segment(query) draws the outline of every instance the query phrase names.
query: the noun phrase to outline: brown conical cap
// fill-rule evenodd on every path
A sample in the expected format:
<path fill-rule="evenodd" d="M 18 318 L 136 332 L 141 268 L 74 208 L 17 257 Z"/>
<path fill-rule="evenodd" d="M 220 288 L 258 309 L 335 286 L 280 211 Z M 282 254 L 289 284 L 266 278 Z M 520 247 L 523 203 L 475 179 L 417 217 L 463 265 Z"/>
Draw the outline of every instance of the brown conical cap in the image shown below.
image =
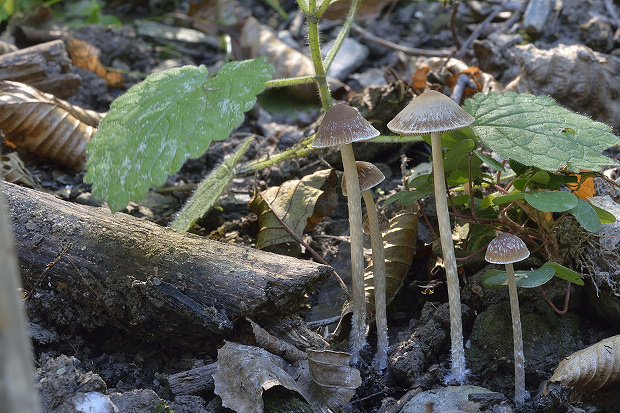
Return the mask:
<path fill-rule="evenodd" d="M 487 248 L 485 256 L 485 260 L 491 263 L 498 264 L 508 264 L 524 260 L 529 257 L 530 253 L 524 241 L 512 234 L 508 233 L 502 233 L 490 242 Z"/>
<path fill-rule="evenodd" d="M 385 178 L 384 174 L 373 164 L 368 162 L 360 161 L 356 161 L 356 167 L 358 175 L 359 181 L 360 191 L 364 191 L 372 188 L 382 182 Z M 344 196 L 347 196 L 346 184 L 346 180 L 343 175 L 342 182 L 342 192 Z"/>
<path fill-rule="evenodd" d="M 445 132 L 457 130 L 465 127 L 474 122 L 475 118 L 465 111 L 460 106 L 447 96 L 437 91 L 431 90 L 427 90 L 414 99 L 398 114 L 387 125 L 392 132 L 404 135 L 425 135 L 432 132 Z"/>
<path fill-rule="evenodd" d="M 331 147 L 336 147 L 358 141 L 368 140 L 377 136 L 381 133 L 376 129 L 363 117 L 359 113 L 355 108 L 345 104 L 337 104 L 327 111 L 318 129 L 314 140 L 311 146 L 316 148 Z"/>

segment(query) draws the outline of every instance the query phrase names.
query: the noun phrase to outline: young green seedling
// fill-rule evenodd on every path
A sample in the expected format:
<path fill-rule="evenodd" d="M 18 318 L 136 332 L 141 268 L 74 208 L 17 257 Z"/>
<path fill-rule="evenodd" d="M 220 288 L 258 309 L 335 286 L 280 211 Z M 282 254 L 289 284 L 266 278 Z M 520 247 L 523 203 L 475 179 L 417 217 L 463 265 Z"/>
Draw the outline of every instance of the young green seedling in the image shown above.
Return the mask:
<path fill-rule="evenodd" d="M 376 166 L 369 162 L 357 161 L 356 166 L 359 179 L 360 188 L 366 207 L 372 249 L 375 314 L 377 330 L 377 352 L 375 358 L 375 362 L 379 370 L 384 370 L 387 366 L 387 352 L 389 344 L 387 329 L 386 302 L 386 273 L 385 254 L 383 246 L 383 240 L 378 217 L 376 206 L 370 189 L 382 182 L 385 178 L 383 174 Z M 344 196 L 347 196 L 346 183 L 346 177 L 343 177 L 342 188 Z"/>
<path fill-rule="evenodd" d="M 432 147 L 433 179 L 437 216 L 442 250 L 446 273 L 450 313 L 451 339 L 451 356 L 452 362 L 451 377 L 460 382 L 464 382 L 466 371 L 462 327 L 461 306 L 459 282 L 447 201 L 441 140 L 441 133 L 461 129 L 471 124 L 475 119 L 448 97 L 437 91 L 428 90 L 415 98 L 392 120 L 387 125 L 391 131 L 404 135 L 425 135 L 430 133 Z"/>
<path fill-rule="evenodd" d="M 505 264 L 509 294 L 511 311 L 513 332 L 514 359 L 515 369 L 515 394 L 514 399 L 516 404 L 523 404 L 527 395 L 525 388 L 525 373 L 522 331 L 516 282 L 513 265 L 514 262 L 521 261 L 529 257 L 530 253 L 525 244 L 521 239 L 516 236 L 509 233 L 502 233 L 489 243 L 485 256 L 486 261 L 496 264 Z"/>
<path fill-rule="evenodd" d="M 311 147 L 319 148 L 328 147 L 340 147 L 341 154 L 348 196 L 348 204 L 350 231 L 352 286 L 352 294 L 351 298 L 353 305 L 352 327 L 350 337 L 350 349 L 352 357 L 352 363 L 357 363 L 359 352 L 366 343 L 366 327 L 364 281 L 363 230 L 361 203 L 361 194 L 353 149 L 352 142 L 367 140 L 377 136 L 381 133 L 362 117 L 356 109 L 345 104 L 337 104 L 326 112 Z"/>

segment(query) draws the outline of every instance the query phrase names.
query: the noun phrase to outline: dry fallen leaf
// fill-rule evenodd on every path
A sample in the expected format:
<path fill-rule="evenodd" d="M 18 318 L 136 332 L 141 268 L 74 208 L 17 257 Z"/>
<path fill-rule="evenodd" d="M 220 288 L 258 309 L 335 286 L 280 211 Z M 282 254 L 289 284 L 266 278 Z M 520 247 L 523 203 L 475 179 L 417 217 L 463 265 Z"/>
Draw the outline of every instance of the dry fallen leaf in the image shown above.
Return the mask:
<path fill-rule="evenodd" d="M 348 402 L 353 396 L 357 388 L 362 382 L 359 370 L 354 368 L 349 365 L 351 355 L 347 353 L 328 350 L 308 350 L 308 360 L 311 377 L 322 399 L 321 404 L 333 409 Z"/>
<path fill-rule="evenodd" d="M 0 161 L 2 173 L 5 181 L 13 183 L 17 183 L 32 188 L 39 188 L 40 186 L 35 179 L 27 169 L 20 158 L 17 152 L 10 152 L 0 156 Z"/>
<path fill-rule="evenodd" d="M 561 360 L 550 379 L 545 386 L 544 394 L 547 394 L 551 383 L 559 383 L 563 386 L 572 387 L 576 390 L 582 392 L 593 392 L 602 388 L 614 385 L 616 386 L 620 385 L 620 335 L 616 335 L 603 340 L 587 348 L 580 350 Z"/>
<path fill-rule="evenodd" d="M 286 362 L 278 356 L 274 355 L 263 349 L 256 347 L 227 342 L 218 352 L 217 369 L 213 375 L 214 381 L 214 391 L 222 400 L 222 405 L 239 413 L 263 413 L 264 406 L 262 397 L 263 392 L 277 386 L 282 386 L 303 396 L 295 381 L 286 370 Z"/>
<path fill-rule="evenodd" d="M 71 38 L 66 43 L 67 49 L 73 61 L 74 65 L 83 69 L 91 71 L 103 78 L 106 79 L 107 84 L 111 87 L 118 88 L 124 87 L 124 80 L 121 73 L 113 72 L 108 71 L 99 60 L 100 50 L 89 43 L 79 39 Z"/>
<path fill-rule="evenodd" d="M 0 85 L 0 129 L 8 146 L 22 150 L 30 151 L 41 157 L 52 160 L 61 165 L 79 170 L 83 169 L 86 159 L 85 146 L 96 131 L 96 125 L 103 116 L 93 111 L 86 111 L 22 83 L 7 81 L 2 81 Z"/>
<path fill-rule="evenodd" d="M 333 170 L 321 170 L 297 180 L 286 181 L 278 187 L 272 187 L 255 196 L 250 203 L 250 210 L 258 215 L 260 228 L 257 238 L 257 248 L 274 252 L 293 254 L 299 249 L 297 241 L 286 231 L 275 217 L 274 213 L 290 228 L 295 235 L 301 239 L 304 229 L 312 227 L 335 209 L 337 205 L 337 195 L 335 189 L 337 185 L 337 180 Z"/>

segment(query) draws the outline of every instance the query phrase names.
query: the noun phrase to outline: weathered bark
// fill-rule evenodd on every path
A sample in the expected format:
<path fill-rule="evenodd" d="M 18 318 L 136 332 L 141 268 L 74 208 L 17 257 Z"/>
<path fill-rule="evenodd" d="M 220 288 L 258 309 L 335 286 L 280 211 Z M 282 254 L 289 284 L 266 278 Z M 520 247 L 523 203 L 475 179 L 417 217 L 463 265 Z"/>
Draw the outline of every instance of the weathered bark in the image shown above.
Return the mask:
<path fill-rule="evenodd" d="M 214 344 L 231 335 L 234 321 L 243 317 L 272 322 L 298 312 L 306 305 L 306 293 L 332 273 L 331 267 L 212 240 L 170 229 L 120 213 L 113 214 L 106 208 L 96 208 L 62 201 L 50 195 L 4 182 L 2 186 L 6 195 L 13 226 L 24 286 L 29 304 L 58 323 L 71 326 L 79 325 L 91 331 L 102 326 L 119 328 L 139 340 L 156 341 L 165 345 Z"/>
<path fill-rule="evenodd" d="M 49 93 L 59 98 L 65 99 L 76 93 L 81 84 L 81 77 L 73 71 L 73 67 L 66 50 L 64 43 L 60 40 L 54 40 L 0 56 L 0 81 L 9 80 L 27 84 L 43 92 Z"/>
<path fill-rule="evenodd" d="M 206 365 L 171 375 L 166 378 L 166 382 L 168 389 L 173 396 L 188 395 L 197 395 L 208 392 L 213 391 L 214 385 L 214 380 L 212 374 L 217 370 L 217 363 L 211 363 Z"/>

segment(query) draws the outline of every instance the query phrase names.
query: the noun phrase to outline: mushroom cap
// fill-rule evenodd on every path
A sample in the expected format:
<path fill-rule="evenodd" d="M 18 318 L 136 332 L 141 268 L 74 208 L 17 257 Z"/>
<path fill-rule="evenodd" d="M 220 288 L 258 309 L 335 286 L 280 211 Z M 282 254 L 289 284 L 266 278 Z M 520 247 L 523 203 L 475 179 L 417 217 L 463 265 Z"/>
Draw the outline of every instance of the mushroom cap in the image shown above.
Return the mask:
<path fill-rule="evenodd" d="M 382 182 L 385 178 L 384 174 L 373 164 L 368 162 L 360 161 L 355 162 L 359 180 L 360 191 L 364 191 L 372 188 Z M 346 184 L 346 180 L 343 175 L 342 182 L 342 192 L 344 196 L 347 196 Z"/>
<path fill-rule="evenodd" d="M 437 91 L 431 90 L 427 90 L 414 99 L 386 125 L 393 132 L 404 135 L 424 135 L 434 132 L 446 132 L 461 129 L 469 125 L 474 122 L 475 118 L 465 111 L 460 106 L 447 96 Z"/>
<path fill-rule="evenodd" d="M 318 129 L 314 140 L 311 146 L 315 148 L 336 147 L 358 141 L 368 140 L 377 136 L 381 133 L 376 129 L 359 113 L 357 109 L 345 104 L 337 104 L 327 111 Z"/>
<path fill-rule="evenodd" d="M 490 242 L 487 248 L 485 256 L 485 260 L 491 263 L 498 264 L 509 264 L 523 260 L 529 257 L 530 253 L 524 241 L 512 234 L 508 233 L 502 233 Z"/>

